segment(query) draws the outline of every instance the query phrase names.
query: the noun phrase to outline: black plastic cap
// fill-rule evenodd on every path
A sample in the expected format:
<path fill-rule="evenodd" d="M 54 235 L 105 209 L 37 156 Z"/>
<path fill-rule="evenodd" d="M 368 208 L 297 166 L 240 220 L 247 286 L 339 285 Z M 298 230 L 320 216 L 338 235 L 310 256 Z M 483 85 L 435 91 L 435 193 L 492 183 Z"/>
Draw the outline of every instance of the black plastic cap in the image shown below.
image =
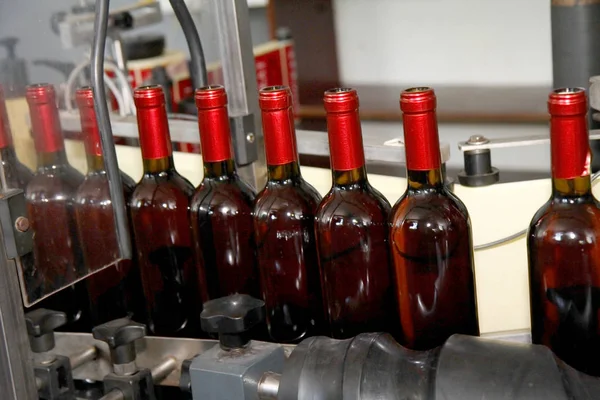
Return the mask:
<path fill-rule="evenodd" d="M 68 323 L 66 313 L 57 311 L 40 308 L 25 314 L 26 325 L 32 351 L 36 353 L 46 352 L 51 350 L 55 347 L 54 330 Z"/>
<path fill-rule="evenodd" d="M 125 364 L 134 361 L 136 356 L 134 342 L 138 339 L 143 338 L 146 334 L 146 326 L 142 324 L 133 321 L 128 318 L 123 318 L 111 321 L 93 328 L 92 332 L 95 339 L 100 340 L 107 343 L 111 351 L 111 356 L 113 364 Z"/>
<path fill-rule="evenodd" d="M 218 333 L 221 347 L 225 349 L 237 348 L 245 346 L 249 341 L 245 333 L 265 320 L 265 302 L 244 294 L 235 294 L 205 302 L 204 308 L 201 314 L 201 326 L 204 331 L 210 333 Z"/>

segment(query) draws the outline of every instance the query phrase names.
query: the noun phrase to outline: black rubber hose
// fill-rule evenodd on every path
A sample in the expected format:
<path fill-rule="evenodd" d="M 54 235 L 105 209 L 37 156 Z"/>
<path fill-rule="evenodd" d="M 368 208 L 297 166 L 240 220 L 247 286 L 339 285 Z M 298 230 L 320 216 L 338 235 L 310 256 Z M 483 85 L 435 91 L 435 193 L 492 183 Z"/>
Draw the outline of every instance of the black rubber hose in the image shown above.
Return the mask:
<path fill-rule="evenodd" d="M 122 257 L 131 259 L 132 251 L 124 196 L 114 143 L 104 83 L 104 56 L 107 32 L 107 27 L 109 15 L 109 0 L 96 0 L 96 12 L 94 26 L 95 33 L 93 38 L 90 68 L 90 74 L 94 97 L 94 102 L 100 134 L 102 148 L 108 180 L 110 196 L 112 200 L 118 243 Z"/>
<path fill-rule="evenodd" d="M 206 62 L 201 41 L 194 22 L 184 0 L 169 0 L 174 12 L 174 13 L 180 24 L 188 44 L 192 68 L 190 72 L 193 86 L 195 88 L 206 86 L 208 82 Z"/>

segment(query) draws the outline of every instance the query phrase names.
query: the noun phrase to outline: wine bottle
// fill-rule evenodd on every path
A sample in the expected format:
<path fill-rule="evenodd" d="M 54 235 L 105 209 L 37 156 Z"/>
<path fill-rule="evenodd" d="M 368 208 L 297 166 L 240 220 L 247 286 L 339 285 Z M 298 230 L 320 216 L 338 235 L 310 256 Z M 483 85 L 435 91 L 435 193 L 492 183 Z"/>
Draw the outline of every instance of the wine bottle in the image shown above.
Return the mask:
<path fill-rule="evenodd" d="M 163 90 L 159 85 L 139 87 L 134 92 L 134 99 L 137 110 L 137 117 L 144 172 L 131 197 L 130 205 L 135 244 L 147 308 L 149 330 L 155 335 L 168 336 L 198 336 L 198 327 L 199 311 L 196 305 L 202 303 L 196 287 L 197 274 L 192 252 L 189 212 L 190 198 L 193 193 L 193 185 L 176 171 L 173 163 L 172 150 Z"/>
<path fill-rule="evenodd" d="M 14 146 L 6 107 L 4 94 L 2 86 L 0 84 L 0 160 L 4 177 L 4 180 L 0 180 L 4 189 L 24 189 L 33 177 L 33 173 L 24 165 L 17 158 Z"/>
<path fill-rule="evenodd" d="M 367 176 L 359 115 L 359 102 L 356 90 L 339 88 L 326 91 L 324 95 L 324 103 L 326 111 L 333 184 L 316 211 L 316 231 L 325 305 L 331 328 L 332 337 L 342 339 L 352 337 L 360 333 L 386 331 L 396 336 L 398 331 L 398 318 L 396 310 L 389 246 L 389 236 L 388 221 L 390 206 L 386 199 L 368 181 Z"/>
<path fill-rule="evenodd" d="M 86 87 L 77 91 L 76 98 L 79 109 L 83 137 L 87 159 L 88 171 L 82 184 L 78 187 L 75 197 L 76 218 L 85 266 L 90 272 L 115 264 L 88 277 L 85 282 L 89 292 L 91 321 L 94 326 L 119 318 L 128 317 L 142 320 L 139 300 L 142 295 L 138 266 L 130 260 L 123 260 L 115 263 L 120 257 L 119 247 L 108 181 L 100 139 L 100 132 L 96 118 L 92 88 Z M 136 184 L 131 177 L 121 172 L 120 176 L 125 199 L 128 203 Z"/>
<path fill-rule="evenodd" d="M 262 294 L 266 306 L 269 335 L 273 341 L 290 343 L 323 332 L 323 306 L 321 298 L 320 275 L 315 241 L 314 222 L 316 208 L 321 199 L 317 191 L 303 179 L 299 167 L 290 88 L 281 86 L 263 88 L 259 93 L 268 175 L 266 186 L 256 197 L 254 205 L 254 228 Z"/>
<path fill-rule="evenodd" d="M 590 149 L 586 115 L 588 108 L 584 89 L 574 88 L 555 89 L 549 96 L 549 100 L 552 177 L 552 193 L 550 199 L 537 211 L 530 225 L 527 237 L 529 268 L 532 343 L 546 345 L 561 359 L 576 369 L 591 375 L 600 376 L 600 366 L 596 356 L 600 350 L 600 325 L 599 316 L 600 298 L 600 204 L 592 194 L 590 174 Z"/>
<path fill-rule="evenodd" d="M 425 350 L 441 345 L 451 335 L 457 333 L 473 335 L 479 335 L 476 299 L 471 228 L 467 209 L 455 195 L 448 191 L 443 181 L 436 115 L 436 98 L 433 90 L 429 88 L 411 88 L 402 92 L 400 102 L 403 118 L 408 187 L 391 211 L 391 241 L 395 272 L 403 345 L 414 350 Z"/>
<path fill-rule="evenodd" d="M 197 89 L 195 94 L 204 168 L 204 177 L 194 194 L 191 205 L 191 213 L 193 236 L 196 258 L 204 260 L 206 282 L 209 298 L 213 299 L 235 293 L 243 293 L 258 297 L 260 293 L 254 247 L 252 208 L 255 193 L 237 174 L 232 152 L 226 92 L 222 86 L 211 86 Z"/>
<path fill-rule="evenodd" d="M 27 87 L 26 96 L 30 112 L 33 139 L 37 155 L 37 171 L 26 187 L 25 194 L 28 214 L 33 232 L 34 264 L 26 273 L 28 295 L 29 299 L 38 299 L 59 288 L 67 285 L 85 274 L 77 231 L 74 203 L 75 192 L 83 180 L 83 176 L 69 164 L 67 160 L 58 112 L 54 87 L 48 84 L 35 84 Z M 87 294 L 84 285 L 76 284 L 71 286 L 45 300 L 45 306 L 66 312 L 69 323 L 64 329 L 89 331 L 89 322 L 87 313 L 83 313 L 83 304 L 87 304 Z"/>

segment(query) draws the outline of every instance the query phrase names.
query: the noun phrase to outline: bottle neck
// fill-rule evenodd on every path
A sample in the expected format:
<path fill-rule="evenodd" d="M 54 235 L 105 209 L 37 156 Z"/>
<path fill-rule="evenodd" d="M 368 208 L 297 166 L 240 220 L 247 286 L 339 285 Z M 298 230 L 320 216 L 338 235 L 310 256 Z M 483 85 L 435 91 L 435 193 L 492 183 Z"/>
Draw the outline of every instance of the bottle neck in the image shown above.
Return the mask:
<path fill-rule="evenodd" d="M 358 109 L 352 111 L 346 112 L 327 113 L 327 123 L 330 153 L 331 165 L 333 172 L 333 178 L 335 183 L 337 175 L 346 175 L 350 178 L 355 176 L 364 174 L 366 179 L 365 162 L 362 135 Z"/>
<path fill-rule="evenodd" d="M 301 176 L 299 165 L 298 161 L 294 161 L 286 164 L 276 165 L 268 165 L 268 182 L 276 182 L 280 183 L 286 181 L 295 181 L 302 177 Z"/>
<path fill-rule="evenodd" d="M 586 114 L 561 116 L 553 115 L 550 120 L 551 140 L 552 186 L 552 195 L 554 199 L 582 197 L 592 198 L 590 171 L 591 154 L 590 149 Z"/>
<path fill-rule="evenodd" d="M 266 160 L 269 170 L 279 170 L 278 174 L 286 170 L 291 173 L 294 168 L 299 174 L 297 147 L 296 137 L 292 107 L 271 110 L 262 110 L 262 118 L 263 132 L 265 140 L 265 150 Z"/>
<path fill-rule="evenodd" d="M 435 168 L 437 169 L 425 170 L 407 170 L 408 191 L 411 192 L 432 190 L 439 191 L 444 191 L 443 176 L 441 168 Z"/>
<path fill-rule="evenodd" d="M 55 168 L 64 166 L 68 165 L 68 161 L 64 149 L 51 152 L 37 152 L 37 158 L 38 168 Z"/>
<path fill-rule="evenodd" d="M 104 172 L 105 168 L 104 159 L 102 155 L 88 154 L 87 153 L 87 158 L 88 174 L 91 173 L 95 173 Z"/>
<path fill-rule="evenodd" d="M 405 112 L 403 116 L 404 138 L 407 170 L 408 190 L 413 191 L 433 189 L 442 190 L 444 186 L 440 151 L 439 148 L 439 140 L 436 116 L 434 109 L 422 112 L 413 112 L 409 113 Z"/>
<path fill-rule="evenodd" d="M 229 119 L 226 106 L 207 109 L 198 109 L 198 120 L 200 135 L 203 161 L 205 166 L 205 170 L 207 169 L 206 164 L 213 164 L 208 167 L 209 170 L 214 169 L 218 170 L 221 168 L 217 164 L 227 164 L 227 168 L 231 163 L 233 166 L 233 155 L 231 141 Z"/>
<path fill-rule="evenodd" d="M 36 150 L 38 154 L 38 160 L 47 160 L 55 158 L 62 158 L 64 155 L 64 141 L 57 108 L 55 102 L 48 102 L 39 104 L 30 104 L 30 112 L 32 128 L 32 134 Z M 48 154 L 56 154 L 56 156 L 51 156 Z"/>
<path fill-rule="evenodd" d="M 172 171 L 174 169 L 174 165 L 172 156 L 166 156 L 168 157 L 154 158 L 143 158 L 143 168 L 145 174 L 150 174 L 154 175 Z"/>
<path fill-rule="evenodd" d="M 172 158 L 172 147 L 165 104 L 161 103 L 147 106 L 138 106 L 137 113 L 138 128 L 140 140 L 140 144 L 145 172 L 153 173 L 165 171 L 173 167 Z"/>
<path fill-rule="evenodd" d="M 212 179 L 228 179 L 234 177 L 236 174 L 236 169 L 234 161 L 231 159 L 228 160 L 212 162 L 204 162 L 204 177 Z"/>
<path fill-rule="evenodd" d="M 564 199 L 581 198 L 587 197 L 592 198 L 591 180 L 589 175 L 569 179 L 555 178 L 552 179 L 552 197 L 556 200 Z"/>
<path fill-rule="evenodd" d="M 363 166 L 349 170 L 333 170 L 333 186 L 338 188 L 343 187 L 366 184 L 367 182 L 367 174 L 365 166 Z"/>

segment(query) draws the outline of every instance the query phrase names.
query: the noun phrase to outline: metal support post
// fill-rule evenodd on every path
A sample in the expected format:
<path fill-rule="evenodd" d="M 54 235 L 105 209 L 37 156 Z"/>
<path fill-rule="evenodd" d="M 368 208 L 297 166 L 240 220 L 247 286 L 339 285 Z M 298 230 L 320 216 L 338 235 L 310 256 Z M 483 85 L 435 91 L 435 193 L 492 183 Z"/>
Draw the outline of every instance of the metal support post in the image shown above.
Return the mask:
<path fill-rule="evenodd" d="M 266 180 L 266 168 L 256 81 L 256 74 L 249 19 L 249 11 L 247 0 L 212 0 L 211 5 L 211 11 L 217 23 L 218 40 L 225 87 L 228 95 L 228 105 L 231 122 L 232 139 L 236 161 L 239 173 L 245 180 L 257 188 L 262 188 Z"/>
<path fill-rule="evenodd" d="M 0 275 L 0 372 L 0 393 L 2 393 L 2 399 L 13 400 L 33 400 L 38 398 L 29 342 L 26 328 L 23 308 L 16 267 L 14 261 L 7 259 L 5 246 L 0 245 L 0 267 L 2 271 Z M 0 231 L 0 242 L 5 243 L 5 239 L 1 228 Z"/>

